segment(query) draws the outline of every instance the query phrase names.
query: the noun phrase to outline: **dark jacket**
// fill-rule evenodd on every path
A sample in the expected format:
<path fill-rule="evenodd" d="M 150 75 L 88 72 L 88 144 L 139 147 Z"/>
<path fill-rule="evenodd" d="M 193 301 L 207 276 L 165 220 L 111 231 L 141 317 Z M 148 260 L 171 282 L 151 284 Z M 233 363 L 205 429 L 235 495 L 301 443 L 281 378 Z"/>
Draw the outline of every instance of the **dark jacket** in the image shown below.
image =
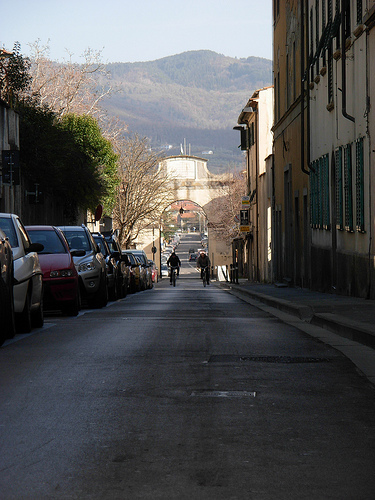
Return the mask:
<path fill-rule="evenodd" d="M 167 265 L 169 265 L 172 267 L 179 267 L 181 266 L 181 262 L 178 256 L 173 252 L 170 256 L 167 261 Z"/>
<path fill-rule="evenodd" d="M 205 254 L 203 257 L 200 255 L 197 260 L 196 263 L 197 267 L 205 267 L 210 266 L 210 261 L 209 257 Z"/>

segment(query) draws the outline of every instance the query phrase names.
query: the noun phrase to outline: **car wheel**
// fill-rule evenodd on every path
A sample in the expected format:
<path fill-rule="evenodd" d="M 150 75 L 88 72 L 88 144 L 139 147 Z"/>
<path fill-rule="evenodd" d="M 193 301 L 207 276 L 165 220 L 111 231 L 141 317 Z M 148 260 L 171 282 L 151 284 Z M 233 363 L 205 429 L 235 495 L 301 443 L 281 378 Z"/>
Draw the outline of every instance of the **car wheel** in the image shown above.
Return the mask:
<path fill-rule="evenodd" d="M 44 323 L 44 316 L 43 299 L 41 299 L 41 302 L 37 310 L 32 312 L 31 315 L 31 320 L 32 326 L 36 328 L 40 328 L 43 327 Z"/>
<path fill-rule="evenodd" d="M 16 330 L 20 333 L 30 333 L 32 326 L 31 322 L 30 301 L 31 301 L 29 293 L 27 292 L 23 311 L 16 316 Z"/>
<path fill-rule="evenodd" d="M 94 299 L 93 300 L 93 306 L 96 308 L 100 308 L 105 307 L 108 301 L 108 289 L 106 283 L 106 278 L 102 275 L 100 283 L 99 288 Z"/>
<path fill-rule="evenodd" d="M 72 301 L 64 306 L 62 309 L 63 314 L 67 316 L 76 316 L 78 315 L 80 310 L 81 310 L 81 300 L 80 291 L 78 287 L 77 294 L 75 300 Z"/>
<path fill-rule="evenodd" d="M 15 328 L 14 309 L 12 287 L 10 291 L 1 278 L 0 280 L 0 302 L 3 306 L 3 310 L 1 315 L 1 319 L 2 325 L 0 337 L 0 345 L 2 345 L 6 339 L 14 337 L 15 333 Z"/>
<path fill-rule="evenodd" d="M 31 319 L 32 327 L 39 328 L 43 327 L 44 321 L 44 312 L 43 293 L 43 289 L 42 289 L 40 301 L 40 304 L 37 310 L 31 312 Z"/>
<path fill-rule="evenodd" d="M 116 278 L 114 281 L 113 287 L 109 290 L 109 300 L 114 301 L 116 301 L 118 297 L 117 282 Z"/>
<path fill-rule="evenodd" d="M 125 298 L 127 294 L 128 290 L 128 286 L 127 282 L 126 282 L 122 284 L 121 289 L 121 298 Z"/>

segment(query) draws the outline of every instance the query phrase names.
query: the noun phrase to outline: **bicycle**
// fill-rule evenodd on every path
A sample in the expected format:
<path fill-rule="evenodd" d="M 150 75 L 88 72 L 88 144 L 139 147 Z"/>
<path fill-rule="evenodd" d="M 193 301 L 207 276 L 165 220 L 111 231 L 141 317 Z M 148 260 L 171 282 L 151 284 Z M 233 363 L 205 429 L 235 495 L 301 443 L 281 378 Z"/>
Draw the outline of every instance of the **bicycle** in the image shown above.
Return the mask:
<path fill-rule="evenodd" d="M 176 273 L 177 267 L 175 267 L 171 266 L 170 271 L 170 284 L 173 284 L 174 288 L 176 285 Z"/>
<path fill-rule="evenodd" d="M 201 277 L 203 281 L 203 285 L 205 288 L 208 283 L 209 285 L 209 270 L 208 266 L 204 266 L 206 267 L 201 267 Z"/>

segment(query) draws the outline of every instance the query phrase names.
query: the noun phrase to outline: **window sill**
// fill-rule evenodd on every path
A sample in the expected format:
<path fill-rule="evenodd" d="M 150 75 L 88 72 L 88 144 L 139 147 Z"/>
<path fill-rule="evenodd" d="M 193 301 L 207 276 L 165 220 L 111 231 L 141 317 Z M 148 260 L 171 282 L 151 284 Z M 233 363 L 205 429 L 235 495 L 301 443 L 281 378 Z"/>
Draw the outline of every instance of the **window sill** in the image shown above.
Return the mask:
<path fill-rule="evenodd" d="M 333 54 L 333 57 L 336 61 L 341 58 L 341 49 L 336 50 Z"/>
<path fill-rule="evenodd" d="M 356 29 L 355 29 L 353 33 L 356 38 L 358 38 L 363 33 L 365 28 L 364 29 L 364 25 L 360 24 L 362 25 L 358 25 Z"/>

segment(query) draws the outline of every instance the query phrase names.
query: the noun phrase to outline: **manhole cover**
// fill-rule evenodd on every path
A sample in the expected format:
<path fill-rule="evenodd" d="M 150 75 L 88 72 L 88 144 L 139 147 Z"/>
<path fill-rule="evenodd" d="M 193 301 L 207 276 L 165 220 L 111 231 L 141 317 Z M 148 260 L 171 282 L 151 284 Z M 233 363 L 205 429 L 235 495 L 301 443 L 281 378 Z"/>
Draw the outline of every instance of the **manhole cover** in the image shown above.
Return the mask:
<path fill-rule="evenodd" d="M 230 362 L 234 363 L 249 362 L 278 363 L 282 364 L 303 363 L 313 363 L 328 362 L 331 360 L 328 358 L 312 357 L 290 356 L 269 356 L 227 355 L 212 355 L 209 359 L 208 363 L 226 363 Z"/>
<path fill-rule="evenodd" d="M 225 398 L 229 398 L 234 397 L 238 398 L 245 397 L 256 397 L 256 392 L 244 391 L 193 391 L 190 396 L 199 397 L 204 397 Z"/>

